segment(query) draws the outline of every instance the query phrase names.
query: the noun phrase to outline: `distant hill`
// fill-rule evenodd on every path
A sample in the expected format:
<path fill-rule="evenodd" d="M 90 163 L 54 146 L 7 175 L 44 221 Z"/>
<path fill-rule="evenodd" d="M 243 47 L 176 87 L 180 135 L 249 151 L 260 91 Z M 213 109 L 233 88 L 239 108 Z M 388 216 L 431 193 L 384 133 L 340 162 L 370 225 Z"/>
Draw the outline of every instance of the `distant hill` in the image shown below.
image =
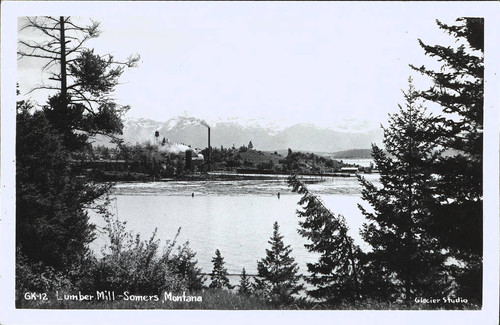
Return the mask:
<path fill-rule="evenodd" d="M 247 151 L 240 153 L 241 159 L 248 161 L 250 161 L 256 165 L 260 163 L 264 163 L 266 162 L 273 161 L 274 164 L 278 164 L 279 160 L 283 159 L 285 157 L 282 155 L 277 153 L 275 154 L 270 152 L 266 152 L 254 150 L 247 150 Z"/>
<path fill-rule="evenodd" d="M 251 149 L 243 146 L 237 149 L 235 148 L 214 148 L 212 152 L 212 170 L 225 170 L 228 168 L 235 168 L 238 170 L 248 172 L 255 172 L 262 171 L 278 173 L 288 173 L 292 172 L 306 174 L 323 174 L 327 173 L 338 172 L 345 164 L 337 160 L 311 153 L 307 153 L 295 151 L 284 156 L 275 152 L 267 152 Z M 206 148 L 202 152 L 205 157 L 208 154 Z"/>
<path fill-rule="evenodd" d="M 347 150 L 335 152 L 330 154 L 329 154 L 324 155 L 334 159 L 370 159 L 372 158 L 371 154 L 372 150 L 370 149 L 349 149 L 351 150 Z M 447 157 L 456 155 L 460 153 L 459 151 L 451 149 L 448 149 L 442 153 L 442 157 Z"/>
<path fill-rule="evenodd" d="M 331 154 L 329 154 L 329 157 L 337 159 L 368 159 L 372 158 L 371 154 L 372 150 L 370 149 L 349 149 L 351 150 L 346 150 L 335 152 Z"/>
<path fill-rule="evenodd" d="M 325 156 L 323 157 L 329 156 L 327 157 L 331 156 L 331 152 L 316 151 L 298 150 L 292 150 L 295 152 L 308 153 L 312 153 L 319 156 Z M 284 150 L 267 151 L 271 153 L 277 152 L 278 154 L 286 157 L 288 153 L 288 149 L 282 149 Z"/>

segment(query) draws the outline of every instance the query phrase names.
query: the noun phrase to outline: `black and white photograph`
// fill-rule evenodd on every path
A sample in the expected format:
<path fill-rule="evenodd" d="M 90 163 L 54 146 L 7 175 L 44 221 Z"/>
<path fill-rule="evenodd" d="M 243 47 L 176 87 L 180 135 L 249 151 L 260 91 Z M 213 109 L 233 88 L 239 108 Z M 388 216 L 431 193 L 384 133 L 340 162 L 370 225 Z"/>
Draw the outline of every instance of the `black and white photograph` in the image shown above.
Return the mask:
<path fill-rule="evenodd" d="M 291 323 L 344 321 L 353 323 L 432 322 L 461 324 L 498 322 L 499 214 L 499 5 L 494 2 L 103 2 L 32 2 L 2 2 L 1 180 L 2 184 L 0 298 L 6 310 L 0 314 L 1 324 L 118 323 Z"/>

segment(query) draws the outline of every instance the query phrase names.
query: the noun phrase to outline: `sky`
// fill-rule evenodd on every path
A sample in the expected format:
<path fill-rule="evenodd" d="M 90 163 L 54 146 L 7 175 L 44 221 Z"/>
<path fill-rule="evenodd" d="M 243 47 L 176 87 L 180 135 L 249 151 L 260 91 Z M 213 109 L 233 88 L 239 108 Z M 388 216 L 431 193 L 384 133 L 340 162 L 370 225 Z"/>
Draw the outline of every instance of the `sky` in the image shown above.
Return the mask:
<path fill-rule="evenodd" d="M 126 117 L 142 117 L 164 122 L 175 116 L 192 116 L 214 122 L 221 120 L 257 120 L 285 127 L 298 123 L 310 123 L 322 127 L 340 127 L 350 129 L 374 128 L 387 121 L 387 114 L 397 111 L 397 104 L 402 102 L 401 90 L 407 88 L 408 77 L 412 75 L 418 87 L 423 89 L 430 84 L 407 65 L 436 64 L 425 55 L 418 43 L 418 38 L 429 44 L 453 44 L 453 39 L 437 27 L 435 19 L 451 24 L 461 15 L 459 10 L 433 10 L 431 5 L 395 3 L 390 4 L 301 2 L 284 3 L 256 2 L 206 2 L 200 3 L 168 2 L 141 6 L 134 10 L 119 9 L 93 11 L 93 16 L 80 14 L 84 23 L 88 17 L 100 21 L 102 32 L 100 37 L 87 43 L 100 54 L 111 53 L 119 60 L 137 52 L 141 57 L 138 67 L 123 73 L 114 95 L 118 103 L 132 106 Z M 18 81 L 24 94 L 45 77 L 40 71 L 40 62 L 21 59 L 18 63 Z M 45 103 L 47 94 L 40 91 L 27 96 L 40 103 Z M 32 35 L 21 33 L 19 37 L 28 38 Z"/>

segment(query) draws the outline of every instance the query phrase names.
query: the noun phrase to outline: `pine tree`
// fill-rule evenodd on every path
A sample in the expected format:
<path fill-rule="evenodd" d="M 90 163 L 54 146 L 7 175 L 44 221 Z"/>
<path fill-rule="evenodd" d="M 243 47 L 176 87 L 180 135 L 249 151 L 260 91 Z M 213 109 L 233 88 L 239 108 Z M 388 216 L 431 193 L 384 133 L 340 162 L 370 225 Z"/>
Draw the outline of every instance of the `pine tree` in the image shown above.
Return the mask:
<path fill-rule="evenodd" d="M 312 275 L 305 280 L 316 288 L 307 292 L 309 296 L 331 303 L 335 303 L 346 299 L 355 300 L 359 297 L 359 282 L 358 271 L 359 258 L 362 253 L 358 246 L 353 244 L 353 240 L 347 233 L 348 228 L 343 215 L 335 215 L 328 209 L 324 205 L 318 197 L 309 192 L 306 186 L 295 176 L 290 176 L 289 181 L 292 191 L 303 195 L 298 204 L 305 207 L 297 212 L 299 217 L 304 219 L 299 222 L 300 228 L 299 233 L 311 242 L 305 246 L 309 251 L 321 254 L 317 263 L 307 263 L 308 270 Z"/>
<path fill-rule="evenodd" d="M 480 303 L 482 298 L 483 208 L 482 192 L 483 136 L 484 56 L 484 18 L 459 18 L 456 25 L 450 26 L 437 21 L 439 28 L 454 37 L 458 46 L 448 47 L 437 45 L 431 46 L 419 41 L 426 54 L 437 59 L 443 65 L 437 72 L 424 66 L 412 68 L 433 80 L 434 84 L 430 89 L 418 93 L 421 97 L 442 107 L 443 117 L 436 125 L 437 131 L 430 135 L 435 137 L 434 141 L 447 151 L 448 155 L 441 155 L 434 165 L 434 173 L 440 186 L 436 189 L 436 198 L 432 206 L 433 217 L 428 231 L 439 239 L 441 247 L 449 251 L 450 255 L 460 262 L 454 266 L 455 278 L 459 285 L 458 294 Z"/>
<path fill-rule="evenodd" d="M 389 115 L 389 126 L 384 129 L 384 143 L 387 154 L 374 144 L 372 154 L 376 167 L 380 172 L 380 180 L 382 187 L 378 188 L 362 177 L 358 177 L 362 186 L 362 198 L 372 206 L 373 212 L 358 205 L 368 222 L 363 225 L 362 235 L 365 241 L 371 245 L 373 251 L 368 254 L 368 258 L 381 268 L 378 272 L 396 280 L 400 295 L 405 297 L 407 304 L 417 294 L 442 294 L 442 287 L 438 280 L 442 278 L 442 267 L 445 257 L 440 251 L 437 240 L 427 232 L 427 226 L 432 215 L 428 207 L 434 196 L 434 190 L 437 185 L 433 179 L 431 167 L 438 152 L 435 144 L 428 141 L 426 136 L 434 127 L 436 119 L 432 115 L 428 115 L 423 107 L 417 103 L 418 96 L 410 78 L 408 91 L 403 93 L 405 100 L 405 107 L 399 106 L 399 113 Z"/>
<path fill-rule="evenodd" d="M 295 262 L 294 258 L 290 256 L 292 252 L 290 245 L 284 246 L 283 237 L 279 232 L 279 226 L 276 221 L 273 226 L 273 234 L 268 242 L 271 246 L 271 249 L 266 249 L 266 257 L 257 262 L 258 278 L 254 279 L 256 283 L 255 287 L 262 292 L 266 297 L 279 304 L 288 304 L 294 301 L 294 296 L 303 289 L 303 285 L 299 283 L 301 277 L 298 273 L 299 268 Z"/>
<path fill-rule="evenodd" d="M 27 58 L 35 59 L 40 63 L 42 70 L 47 72 L 49 76 L 42 84 L 38 85 L 29 92 L 42 89 L 56 92 L 49 97 L 48 104 L 43 107 L 50 122 L 63 136 L 64 145 L 72 150 L 80 149 L 86 144 L 88 137 L 100 134 L 112 137 L 116 134 L 120 134 L 123 127 L 120 116 L 127 111 L 130 107 L 118 105 L 112 98 L 111 94 L 125 68 L 136 66 L 140 56 L 130 57 L 123 61 L 118 61 L 111 55 L 97 55 L 94 50 L 86 47 L 88 41 L 99 36 L 101 32 L 99 28 L 100 23 L 93 21 L 86 25 L 82 24 L 78 18 L 64 16 L 56 17 L 22 17 L 19 41 L 18 56 L 20 60 Z"/>
<path fill-rule="evenodd" d="M 252 283 L 251 285 L 250 279 L 247 275 L 245 268 L 243 268 L 240 277 L 240 283 L 238 289 L 238 293 L 240 294 L 247 295 L 251 293 Z"/>
<path fill-rule="evenodd" d="M 76 176 L 70 165 L 76 151 L 83 151 L 89 145 L 88 137 L 98 134 L 114 135 L 121 132 L 122 126 L 120 115 L 129 108 L 117 105 L 110 96 L 125 66 L 133 67 L 139 58 L 130 58 L 124 62 L 118 62 L 111 56 L 99 56 L 85 46 L 87 41 L 99 35 L 99 24 L 94 22 L 87 26 L 80 26 L 73 17 L 25 17 L 20 19 L 21 27 L 18 43 L 18 56 L 20 60 L 28 58 L 40 64 L 40 70 L 48 72 L 50 77 L 31 91 L 39 89 L 51 90 L 55 92 L 48 100 L 47 105 L 34 112 L 19 107 L 17 114 L 16 161 L 17 180 L 16 185 L 16 243 L 20 252 L 32 262 L 41 262 L 60 271 L 71 271 L 88 251 L 87 245 L 95 236 L 94 227 L 89 221 L 88 210 L 93 209 L 101 213 L 106 206 L 95 200 L 107 193 L 112 184 L 101 184 Z"/>
<path fill-rule="evenodd" d="M 235 288 L 230 283 L 227 277 L 227 270 L 224 266 L 224 259 L 221 254 L 218 248 L 215 253 L 215 257 L 212 258 L 213 268 L 211 275 L 211 281 L 210 288 L 219 288 L 221 289 L 225 287 L 229 289 Z"/>
<path fill-rule="evenodd" d="M 111 186 L 107 184 L 89 184 L 83 179 L 74 177 L 69 166 L 70 155 L 64 146 L 61 134 L 56 131 L 41 111 L 29 112 L 33 108 L 29 103 L 19 102 L 16 123 L 17 134 L 16 139 L 16 244 L 22 254 L 28 258 L 31 263 L 41 262 L 46 266 L 50 266 L 59 271 L 70 268 L 81 261 L 88 252 L 88 244 L 95 238 L 94 225 L 90 224 L 87 208 L 93 206 L 94 200 L 106 193 Z"/>

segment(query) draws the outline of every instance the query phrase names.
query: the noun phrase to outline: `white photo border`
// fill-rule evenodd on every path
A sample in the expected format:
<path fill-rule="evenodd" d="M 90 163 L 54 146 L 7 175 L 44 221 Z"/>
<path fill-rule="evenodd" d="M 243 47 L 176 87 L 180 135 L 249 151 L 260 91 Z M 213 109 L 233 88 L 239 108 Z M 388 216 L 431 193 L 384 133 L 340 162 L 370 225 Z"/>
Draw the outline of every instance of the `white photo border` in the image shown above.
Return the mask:
<path fill-rule="evenodd" d="M 118 323 L 122 324 L 149 323 L 238 323 L 242 324 L 265 323 L 309 323 L 330 322 L 415 324 L 430 323 L 477 324 L 490 324 L 498 322 L 499 296 L 499 122 L 500 84 L 499 80 L 500 36 L 499 2 L 392 2 L 386 5 L 396 11 L 403 8 L 410 14 L 414 11 L 429 10 L 435 13 L 436 18 L 447 17 L 485 17 L 485 87 L 484 116 L 485 125 L 484 144 L 484 246 L 483 308 L 479 311 L 226 311 L 142 310 L 28 310 L 15 309 L 14 302 L 15 246 L 15 128 L 17 21 L 19 16 L 51 15 L 76 15 L 80 16 L 125 15 L 132 12 L 136 15 L 143 14 L 156 14 L 158 8 L 169 8 L 170 2 L 122 2 L 118 1 L 104 2 L 87 2 L 83 1 L 65 2 L 8 1 L 1 4 L 1 194 L 0 239 L 0 324 L 101 324 Z M 332 6 L 360 7 L 367 11 L 372 6 L 383 5 L 378 2 L 332 2 Z M 205 3 L 185 3 L 189 6 L 226 5 L 234 6 L 242 3 Z M 280 3 L 285 7 L 294 3 Z"/>

